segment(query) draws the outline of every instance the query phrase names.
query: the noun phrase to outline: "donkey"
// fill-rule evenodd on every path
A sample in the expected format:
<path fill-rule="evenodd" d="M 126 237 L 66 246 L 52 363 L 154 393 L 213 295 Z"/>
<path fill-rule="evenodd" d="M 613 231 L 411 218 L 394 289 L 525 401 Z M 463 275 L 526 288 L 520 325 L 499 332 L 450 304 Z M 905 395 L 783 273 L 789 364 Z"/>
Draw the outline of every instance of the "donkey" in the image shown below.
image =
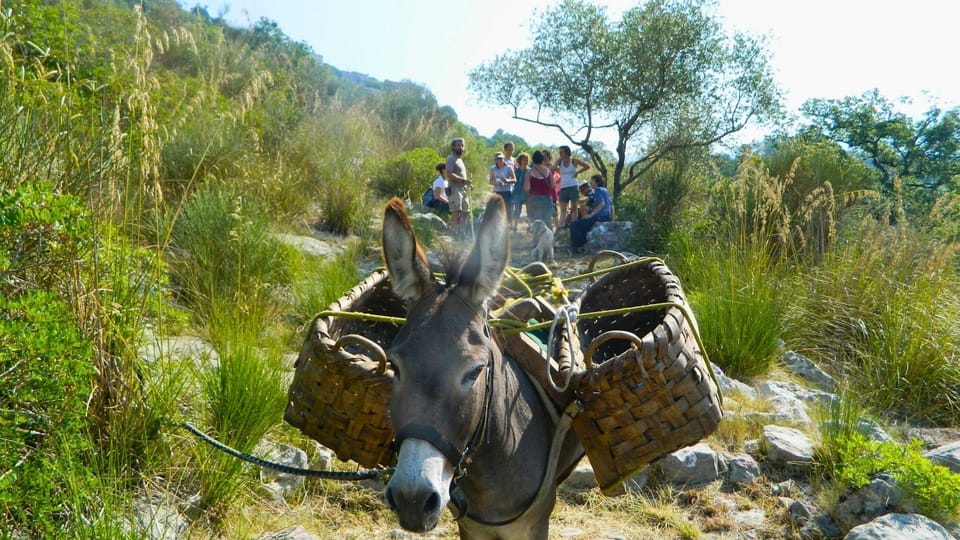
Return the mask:
<path fill-rule="evenodd" d="M 388 202 L 383 222 L 383 254 L 394 292 L 409 304 L 406 320 L 386 353 L 395 375 L 389 410 L 399 445 L 397 467 L 385 490 L 385 499 L 403 528 L 417 533 L 433 530 L 448 504 L 457 519 L 461 539 L 547 539 L 550 515 L 556 501 L 556 487 L 584 454 L 574 433 L 557 428 L 565 421 L 514 359 L 501 353 L 487 324 L 487 301 L 496 293 L 509 256 L 508 223 L 503 200 L 495 195 L 488 201 L 472 250 L 456 265 L 450 264 L 442 281 L 435 280 L 399 198 Z"/>

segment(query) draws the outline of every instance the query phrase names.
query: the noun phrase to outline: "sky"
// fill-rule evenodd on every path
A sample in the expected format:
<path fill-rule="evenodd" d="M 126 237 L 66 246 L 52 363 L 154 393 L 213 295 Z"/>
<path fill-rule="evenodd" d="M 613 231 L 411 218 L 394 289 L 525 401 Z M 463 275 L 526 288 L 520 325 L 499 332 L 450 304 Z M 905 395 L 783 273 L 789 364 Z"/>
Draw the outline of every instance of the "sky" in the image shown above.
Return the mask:
<path fill-rule="evenodd" d="M 186 8 L 202 4 L 212 16 L 223 15 L 233 26 L 250 27 L 263 16 L 276 22 L 289 38 L 308 44 L 327 63 L 341 70 L 361 72 L 381 80 L 407 80 L 424 85 L 435 95 L 440 106 L 451 105 L 461 121 L 476 128 L 482 136 L 491 136 L 499 129 L 524 137 L 529 142 L 560 144 L 567 142 L 555 131 L 510 118 L 513 111 L 483 104 L 467 91 L 468 72 L 505 51 L 527 48 L 533 11 L 547 9 L 559 0 L 469 0 L 461 2 L 426 0 L 179 0 Z M 787 112 L 796 114 L 801 104 L 811 98 L 839 99 L 859 95 L 876 87 L 890 101 L 909 96 L 914 104 L 903 110 L 917 116 L 932 104 L 947 108 L 960 106 L 960 78 L 956 58 L 960 1 L 946 0 L 719 0 L 718 13 L 728 29 L 767 37 L 775 77 L 784 93 Z M 612 19 L 642 0 L 604 0 Z M 762 131 L 748 130 L 745 137 L 762 138 Z"/>

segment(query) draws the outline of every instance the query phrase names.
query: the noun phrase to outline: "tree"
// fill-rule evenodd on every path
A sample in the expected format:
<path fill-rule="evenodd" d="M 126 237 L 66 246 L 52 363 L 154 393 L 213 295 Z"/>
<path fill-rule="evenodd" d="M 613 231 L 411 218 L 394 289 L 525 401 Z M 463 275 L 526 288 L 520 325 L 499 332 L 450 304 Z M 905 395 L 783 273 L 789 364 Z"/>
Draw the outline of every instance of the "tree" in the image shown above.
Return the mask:
<path fill-rule="evenodd" d="M 950 182 L 952 177 L 960 174 L 960 109 L 943 110 L 934 106 L 916 120 L 897 110 L 892 102 L 882 97 L 875 88 L 858 97 L 848 97 L 840 100 L 812 99 L 803 104 L 801 111 L 812 121 L 806 132 L 840 143 L 866 159 L 867 163 L 879 171 L 883 190 L 888 193 L 893 192 L 894 178 L 898 177 L 904 180 L 904 187 L 922 188 L 933 193 Z"/>
<path fill-rule="evenodd" d="M 612 186 L 616 197 L 659 161 L 681 150 L 709 146 L 746 126 L 749 120 L 772 118 L 779 114 L 779 98 L 761 41 L 743 34 L 724 35 L 712 0 L 653 0 L 628 10 L 619 22 L 609 21 L 605 8 L 577 0 L 563 0 L 558 6 L 533 17 L 530 49 L 509 51 L 474 69 L 469 76 L 471 89 L 482 101 L 512 108 L 514 118 L 555 129 L 589 156 L 594 167 L 610 179 L 597 136 L 612 132 L 616 139 Z"/>

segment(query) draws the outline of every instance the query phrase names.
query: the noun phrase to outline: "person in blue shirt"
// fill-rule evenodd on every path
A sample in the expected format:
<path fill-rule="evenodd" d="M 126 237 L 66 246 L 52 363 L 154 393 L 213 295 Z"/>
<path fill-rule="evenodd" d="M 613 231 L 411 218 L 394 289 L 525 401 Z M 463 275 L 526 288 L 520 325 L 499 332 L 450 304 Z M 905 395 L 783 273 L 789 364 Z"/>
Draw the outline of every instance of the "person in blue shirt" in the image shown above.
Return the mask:
<path fill-rule="evenodd" d="M 587 234 L 596 222 L 612 221 L 613 213 L 613 205 L 609 193 L 605 187 L 605 179 L 599 174 L 594 174 L 590 179 L 591 193 L 593 201 L 589 211 L 585 216 L 570 223 L 570 232 L 571 250 L 575 253 L 583 253 Z"/>

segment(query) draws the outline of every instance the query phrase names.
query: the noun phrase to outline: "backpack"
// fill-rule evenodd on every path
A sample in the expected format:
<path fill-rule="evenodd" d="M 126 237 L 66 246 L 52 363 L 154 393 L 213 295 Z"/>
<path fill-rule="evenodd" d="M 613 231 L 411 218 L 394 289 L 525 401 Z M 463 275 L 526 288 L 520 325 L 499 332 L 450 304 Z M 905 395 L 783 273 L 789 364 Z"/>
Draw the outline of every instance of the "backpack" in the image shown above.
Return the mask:
<path fill-rule="evenodd" d="M 426 207 L 431 207 L 435 201 L 433 187 L 431 186 L 423 193 L 422 198 L 422 205 Z"/>

